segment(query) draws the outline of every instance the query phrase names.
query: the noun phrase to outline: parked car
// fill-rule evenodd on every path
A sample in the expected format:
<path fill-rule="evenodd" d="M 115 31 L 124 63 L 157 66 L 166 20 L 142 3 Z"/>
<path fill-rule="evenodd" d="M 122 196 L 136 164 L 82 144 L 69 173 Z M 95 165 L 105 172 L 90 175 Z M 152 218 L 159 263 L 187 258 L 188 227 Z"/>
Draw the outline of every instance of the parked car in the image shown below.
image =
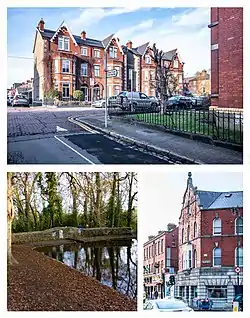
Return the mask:
<path fill-rule="evenodd" d="M 29 106 L 29 101 L 26 96 L 22 95 L 16 95 L 13 99 L 12 104 L 13 108 L 15 106 Z"/>
<path fill-rule="evenodd" d="M 181 300 L 180 300 L 173 298 L 163 298 L 165 299 L 160 299 L 150 300 L 145 302 L 143 308 L 145 310 L 152 310 L 162 312 L 191 312 L 194 310 L 193 309 L 189 307 L 186 303 Z"/>
<path fill-rule="evenodd" d="M 94 101 L 92 104 L 92 106 L 96 107 L 97 108 L 104 108 L 105 106 L 105 99 L 99 99 L 101 100 Z"/>
<path fill-rule="evenodd" d="M 243 294 L 239 294 L 235 296 L 232 303 L 232 307 L 233 307 L 233 303 L 236 302 L 240 303 L 239 304 L 239 311 L 243 311 Z"/>
<path fill-rule="evenodd" d="M 7 95 L 7 105 L 10 106 L 12 105 L 13 97 L 8 97 Z"/>
<path fill-rule="evenodd" d="M 207 108 L 211 105 L 210 98 L 206 96 L 194 96 L 190 98 L 192 99 L 194 108 Z"/>
<path fill-rule="evenodd" d="M 190 97 L 183 96 L 181 95 L 178 95 L 171 97 L 167 100 L 167 104 L 165 110 L 165 111 L 170 110 L 187 109 L 191 109 L 193 105 L 192 100 Z"/>
<path fill-rule="evenodd" d="M 157 102 L 158 105 L 160 105 L 160 99 L 155 96 L 149 96 L 149 98 Z"/>
<path fill-rule="evenodd" d="M 160 109 L 158 103 L 154 100 L 150 99 L 147 95 L 141 92 L 132 92 L 124 91 L 120 93 L 119 93 L 117 97 L 117 105 L 123 110 L 132 111 L 130 112 L 140 111 L 144 112 L 151 111 L 159 111 Z"/>
<path fill-rule="evenodd" d="M 117 95 L 113 96 L 112 96 L 108 98 L 108 107 L 116 107 L 117 105 Z"/>

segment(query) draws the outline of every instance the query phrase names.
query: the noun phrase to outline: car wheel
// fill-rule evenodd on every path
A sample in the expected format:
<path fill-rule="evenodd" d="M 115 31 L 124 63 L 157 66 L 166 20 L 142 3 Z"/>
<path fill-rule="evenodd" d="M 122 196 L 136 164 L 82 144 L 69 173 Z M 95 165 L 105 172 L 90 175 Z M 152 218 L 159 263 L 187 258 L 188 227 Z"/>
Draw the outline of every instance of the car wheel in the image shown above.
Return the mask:
<path fill-rule="evenodd" d="M 101 106 L 103 107 L 101 108 L 105 108 L 105 102 L 103 102 Z"/>

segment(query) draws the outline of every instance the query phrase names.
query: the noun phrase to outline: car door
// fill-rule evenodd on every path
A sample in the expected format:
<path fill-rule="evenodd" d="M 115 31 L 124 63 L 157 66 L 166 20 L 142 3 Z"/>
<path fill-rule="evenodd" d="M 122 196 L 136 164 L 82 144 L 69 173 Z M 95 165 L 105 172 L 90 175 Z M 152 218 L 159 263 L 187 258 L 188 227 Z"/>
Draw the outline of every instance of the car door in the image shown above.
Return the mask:
<path fill-rule="evenodd" d="M 140 97 L 140 105 L 141 109 L 145 110 L 146 109 L 150 108 L 151 102 L 151 101 L 147 95 L 143 93 L 139 93 Z"/>

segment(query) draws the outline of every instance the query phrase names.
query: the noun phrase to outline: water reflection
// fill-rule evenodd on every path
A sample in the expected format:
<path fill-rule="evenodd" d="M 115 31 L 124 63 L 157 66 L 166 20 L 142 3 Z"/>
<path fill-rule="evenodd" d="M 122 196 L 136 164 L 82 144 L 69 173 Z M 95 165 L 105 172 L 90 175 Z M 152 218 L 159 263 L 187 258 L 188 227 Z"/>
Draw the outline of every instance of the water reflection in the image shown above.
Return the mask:
<path fill-rule="evenodd" d="M 42 247 L 36 249 L 53 258 L 90 276 L 94 277 L 103 284 L 113 288 L 119 292 L 135 299 L 137 295 L 137 240 L 130 240 L 125 242 L 111 242 L 107 243 L 97 242 L 89 244 L 76 244 Z"/>

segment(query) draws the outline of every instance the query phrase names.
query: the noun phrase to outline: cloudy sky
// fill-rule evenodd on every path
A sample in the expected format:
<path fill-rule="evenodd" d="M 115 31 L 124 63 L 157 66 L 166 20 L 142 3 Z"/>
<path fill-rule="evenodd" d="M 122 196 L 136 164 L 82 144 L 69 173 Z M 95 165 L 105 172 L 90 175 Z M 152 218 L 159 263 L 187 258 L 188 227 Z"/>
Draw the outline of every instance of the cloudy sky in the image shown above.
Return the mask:
<path fill-rule="evenodd" d="M 178 220 L 180 215 L 183 196 L 186 189 L 188 175 L 188 171 L 193 171 L 188 169 L 180 172 L 175 169 L 170 172 L 157 172 L 139 173 L 139 225 L 139 236 L 142 239 L 143 243 L 147 241 L 149 235 L 156 235 L 159 230 L 166 230 L 167 223 L 173 223 L 178 224 Z M 201 172 L 192 172 L 193 185 L 197 186 L 198 190 L 223 191 L 243 191 L 243 174 L 238 172 L 226 172 L 216 171 Z"/>
<path fill-rule="evenodd" d="M 24 81 L 33 76 L 33 67 L 32 52 L 36 25 L 42 16 L 45 21 L 45 28 L 56 30 L 64 19 L 74 34 L 80 35 L 82 30 L 86 30 L 88 37 L 94 38 L 102 40 L 111 33 L 115 33 L 120 39 L 123 45 L 129 40 L 133 41 L 133 46 L 136 47 L 148 41 L 151 43 L 157 43 L 158 47 L 164 50 L 178 49 L 182 60 L 185 64 L 185 74 L 190 76 L 199 70 L 210 68 L 210 31 L 207 26 L 210 18 L 210 8 L 8 8 L 7 24 L 8 28 L 8 87 L 14 82 Z"/>

